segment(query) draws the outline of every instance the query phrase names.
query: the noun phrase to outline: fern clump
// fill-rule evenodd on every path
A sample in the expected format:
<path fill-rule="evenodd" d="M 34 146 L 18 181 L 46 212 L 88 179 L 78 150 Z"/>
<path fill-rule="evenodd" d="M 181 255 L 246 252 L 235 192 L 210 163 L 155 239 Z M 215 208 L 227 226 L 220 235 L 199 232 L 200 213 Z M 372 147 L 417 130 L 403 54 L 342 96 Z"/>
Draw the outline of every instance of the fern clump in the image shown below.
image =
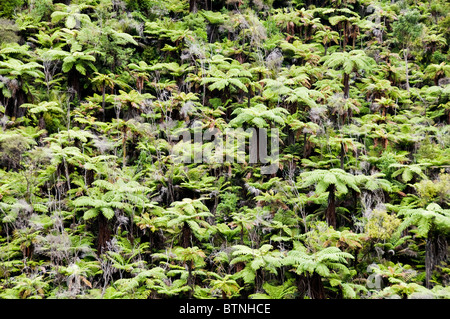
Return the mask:
<path fill-rule="evenodd" d="M 390 214 L 383 210 L 379 210 L 375 209 L 371 213 L 367 223 L 365 226 L 366 232 L 369 237 L 381 241 L 386 241 L 390 239 L 395 232 L 396 232 L 402 221 L 394 215 Z"/>

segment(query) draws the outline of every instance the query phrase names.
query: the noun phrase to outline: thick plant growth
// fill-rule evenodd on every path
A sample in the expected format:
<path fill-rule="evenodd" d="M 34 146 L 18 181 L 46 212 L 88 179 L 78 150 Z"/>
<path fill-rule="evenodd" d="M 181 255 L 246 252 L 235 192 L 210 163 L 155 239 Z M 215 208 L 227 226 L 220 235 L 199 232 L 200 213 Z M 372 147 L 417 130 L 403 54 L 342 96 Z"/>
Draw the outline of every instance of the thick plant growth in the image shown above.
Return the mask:
<path fill-rule="evenodd" d="M 420 1 L 357 0 L 338 1 L 290 0 L 142 0 L 18 0 L 0 3 L 0 298 L 278 298 L 449 298 L 450 174 L 450 4 L 444 0 Z M 208 161 L 195 155 L 215 148 L 219 132 L 246 144 L 227 144 L 219 155 L 232 161 Z M 265 162 L 253 161 L 251 149 L 261 150 L 264 139 L 279 147 L 277 156 Z M 198 132 L 208 139 L 196 140 Z"/>

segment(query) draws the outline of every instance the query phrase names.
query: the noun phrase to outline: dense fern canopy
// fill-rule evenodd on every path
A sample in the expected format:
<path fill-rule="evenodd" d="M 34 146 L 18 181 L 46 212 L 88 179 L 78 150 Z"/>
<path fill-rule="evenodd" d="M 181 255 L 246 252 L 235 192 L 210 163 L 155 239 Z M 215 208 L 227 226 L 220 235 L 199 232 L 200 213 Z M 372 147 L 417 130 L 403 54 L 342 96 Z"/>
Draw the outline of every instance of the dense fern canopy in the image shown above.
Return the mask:
<path fill-rule="evenodd" d="M 286 299 L 449 298 L 450 170 L 450 3 L 445 0 L 349 0 L 345 1 L 287 0 L 63 0 L 0 0 L 0 299 L 151 299 L 155 298 L 242 299 L 253 298 Z"/>

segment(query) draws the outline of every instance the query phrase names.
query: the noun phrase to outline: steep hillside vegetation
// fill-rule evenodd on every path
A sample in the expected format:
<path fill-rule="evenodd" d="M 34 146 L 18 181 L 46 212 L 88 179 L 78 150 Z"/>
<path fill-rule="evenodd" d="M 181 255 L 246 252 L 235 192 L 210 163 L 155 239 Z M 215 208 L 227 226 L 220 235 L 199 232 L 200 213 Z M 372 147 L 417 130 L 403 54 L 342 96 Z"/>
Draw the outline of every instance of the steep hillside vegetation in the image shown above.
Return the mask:
<path fill-rule="evenodd" d="M 13 0 L 0 2 L 0 298 L 302 298 L 449 298 L 450 172 L 450 4 L 445 0 L 418 1 L 352 0 L 306 1 L 246 0 L 64 0 Z"/>

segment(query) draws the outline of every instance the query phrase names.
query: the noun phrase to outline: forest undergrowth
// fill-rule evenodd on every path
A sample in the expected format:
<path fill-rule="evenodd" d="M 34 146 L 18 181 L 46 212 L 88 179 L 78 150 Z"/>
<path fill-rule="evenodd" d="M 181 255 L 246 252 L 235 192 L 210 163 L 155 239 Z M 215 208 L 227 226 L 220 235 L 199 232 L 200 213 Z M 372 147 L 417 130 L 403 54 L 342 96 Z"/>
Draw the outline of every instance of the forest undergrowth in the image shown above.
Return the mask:
<path fill-rule="evenodd" d="M 0 0 L 0 299 L 52 298 L 101 299 L 193 298 L 200 299 L 319 299 L 450 298 L 449 238 L 450 230 L 450 2 L 443 0 L 325 0 L 189 0 Z M 264 142 L 269 150 L 278 145 L 276 157 L 261 156 Z M 233 142 L 219 148 L 222 135 Z M 214 161 L 204 155 L 212 152 L 222 160 Z"/>

